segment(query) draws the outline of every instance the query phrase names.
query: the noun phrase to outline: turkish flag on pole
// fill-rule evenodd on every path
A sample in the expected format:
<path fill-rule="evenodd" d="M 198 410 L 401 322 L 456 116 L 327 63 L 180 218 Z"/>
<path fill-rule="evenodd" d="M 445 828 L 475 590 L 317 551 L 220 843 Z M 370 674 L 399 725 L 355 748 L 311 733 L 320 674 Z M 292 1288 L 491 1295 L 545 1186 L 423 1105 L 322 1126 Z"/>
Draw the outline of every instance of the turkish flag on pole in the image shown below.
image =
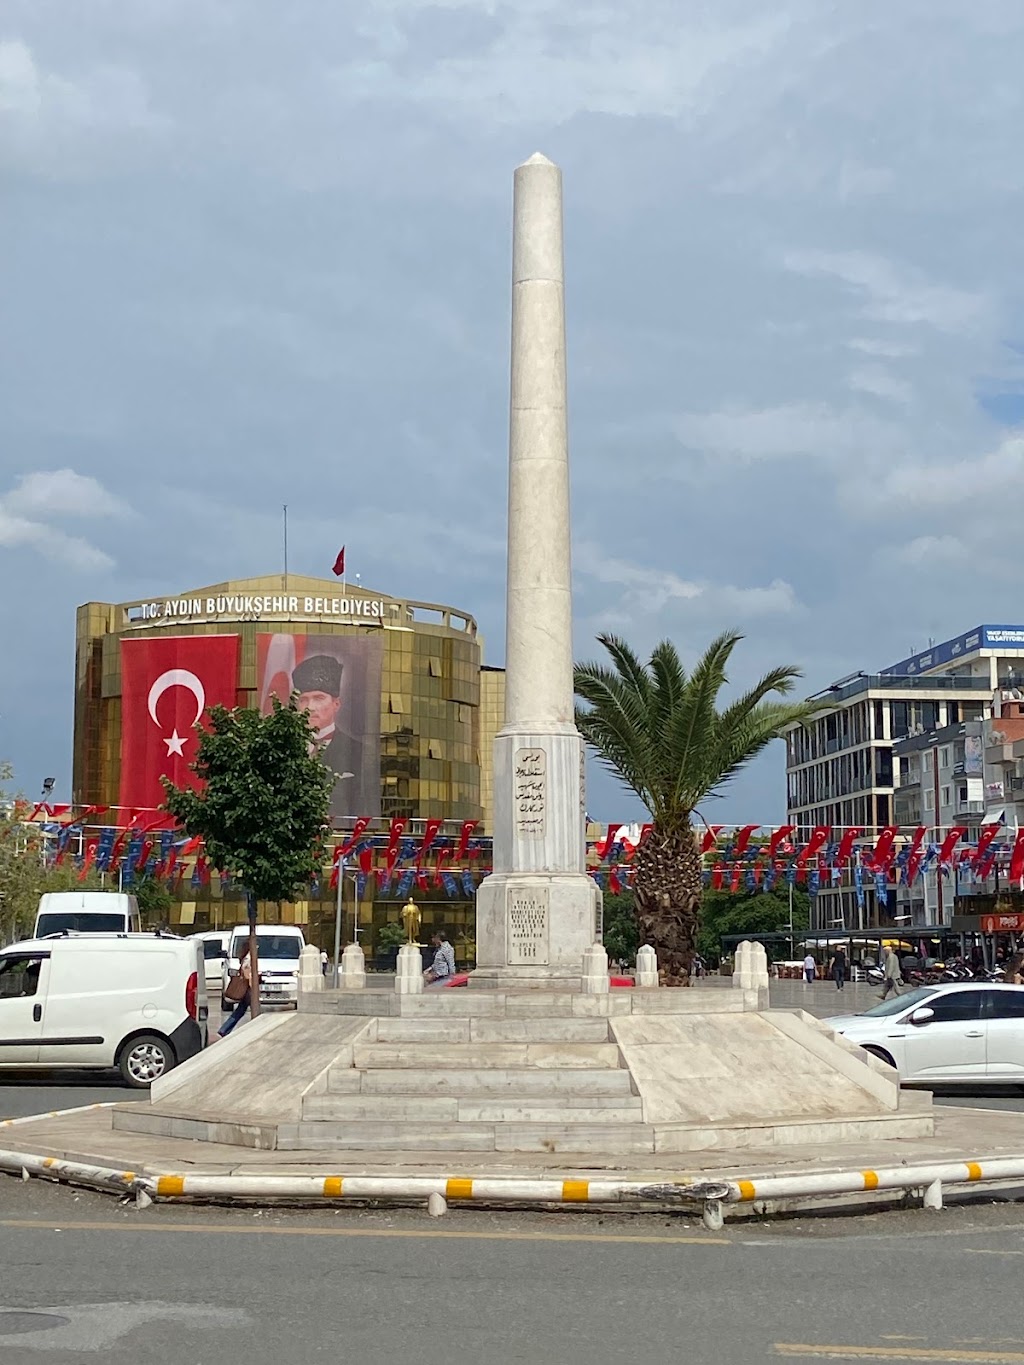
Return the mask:
<path fill-rule="evenodd" d="M 333 572 L 336 576 L 340 577 L 344 576 L 345 570 L 345 548 L 343 545 L 339 552 L 333 567 Z"/>
<path fill-rule="evenodd" d="M 197 786 L 196 777 L 187 770 L 198 752 L 194 725 L 213 705 L 235 706 L 240 642 L 238 635 L 165 637 L 121 641 L 122 704 L 120 806 L 155 810 L 166 800 L 160 778 L 165 775 L 178 786 Z"/>

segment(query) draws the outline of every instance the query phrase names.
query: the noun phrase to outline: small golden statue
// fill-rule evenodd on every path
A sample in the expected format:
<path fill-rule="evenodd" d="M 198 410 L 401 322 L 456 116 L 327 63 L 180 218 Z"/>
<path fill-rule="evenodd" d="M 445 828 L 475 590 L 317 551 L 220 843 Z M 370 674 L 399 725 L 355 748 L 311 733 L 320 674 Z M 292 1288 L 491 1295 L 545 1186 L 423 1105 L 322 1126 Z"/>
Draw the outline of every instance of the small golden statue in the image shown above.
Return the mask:
<path fill-rule="evenodd" d="M 411 896 L 401 912 L 401 916 L 407 935 L 407 943 L 418 946 L 418 936 L 421 924 L 421 914 Z"/>

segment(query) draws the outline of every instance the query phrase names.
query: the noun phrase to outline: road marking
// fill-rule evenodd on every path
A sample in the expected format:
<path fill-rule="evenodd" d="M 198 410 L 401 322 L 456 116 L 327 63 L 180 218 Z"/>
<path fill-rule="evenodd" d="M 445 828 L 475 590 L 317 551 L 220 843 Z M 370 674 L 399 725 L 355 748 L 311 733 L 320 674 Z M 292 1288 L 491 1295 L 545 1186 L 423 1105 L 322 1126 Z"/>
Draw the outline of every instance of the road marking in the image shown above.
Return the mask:
<path fill-rule="evenodd" d="M 431 1239 L 614 1244 L 732 1246 L 731 1239 L 700 1236 L 658 1236 L 618 1234 L 525 1232 L 492 1232 L 479 1230 L 332 1228 L 325 1227 L 231 1226 L 197 1223 L 193 1224 L 117 1223 L 106 1221 L 80 1221 L 68 1220 L 45 1224 L 29 1219 L 0 1219 L 0 1227 L 40 1231 L 96 1231 L 130 1233 L 193 1233 L 215 1235 L 253 1235 L 367 1237 L 410 1239 Z"/>
<path fill-rule="evenodd" d="M 1017 1365 L 1024 1360 L 1024 1353 L 1000 1351 L 979 1351 L 954 1348 L 927 1348 L 781 1343 L 775 1343 L 776 1355 L 794 1358 L 821 1358 L 846 1360 L 950 1362 L 954 1365 Z"/>

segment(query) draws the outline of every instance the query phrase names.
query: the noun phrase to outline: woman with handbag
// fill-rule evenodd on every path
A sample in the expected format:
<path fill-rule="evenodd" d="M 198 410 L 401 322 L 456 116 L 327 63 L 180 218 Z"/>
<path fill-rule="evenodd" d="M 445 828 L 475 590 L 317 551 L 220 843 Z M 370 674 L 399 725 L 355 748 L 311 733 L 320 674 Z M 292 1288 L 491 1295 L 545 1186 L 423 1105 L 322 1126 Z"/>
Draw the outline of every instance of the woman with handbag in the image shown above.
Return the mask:
<path fill-rule="evenodd" d="M 217 1037 L 221 1038 L 229 1034 L 244 1017 L 251 1005 L 252 978 L 251 963 L 249 957 L 249 943 L 246 942 L 239 959 L 239 973 L 229 981 L 225 994 L 229 1000 L 237 1000 L 234 1010 L 218 1031 Z"/>

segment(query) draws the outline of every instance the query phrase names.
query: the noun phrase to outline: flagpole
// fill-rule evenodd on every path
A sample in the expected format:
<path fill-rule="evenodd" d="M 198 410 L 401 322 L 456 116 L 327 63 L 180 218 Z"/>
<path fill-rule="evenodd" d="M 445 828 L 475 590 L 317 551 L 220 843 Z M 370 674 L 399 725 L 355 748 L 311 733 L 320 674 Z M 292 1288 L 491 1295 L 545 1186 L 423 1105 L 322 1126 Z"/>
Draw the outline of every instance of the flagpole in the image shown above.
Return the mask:
<path fill-rule="evenodd" d="M 288 561 L 288 523 L 287 518 L 288 510 L 287 505 L 283 505 L 283 553 L 284 575 L 284 587 L 287 591 Z"/>

